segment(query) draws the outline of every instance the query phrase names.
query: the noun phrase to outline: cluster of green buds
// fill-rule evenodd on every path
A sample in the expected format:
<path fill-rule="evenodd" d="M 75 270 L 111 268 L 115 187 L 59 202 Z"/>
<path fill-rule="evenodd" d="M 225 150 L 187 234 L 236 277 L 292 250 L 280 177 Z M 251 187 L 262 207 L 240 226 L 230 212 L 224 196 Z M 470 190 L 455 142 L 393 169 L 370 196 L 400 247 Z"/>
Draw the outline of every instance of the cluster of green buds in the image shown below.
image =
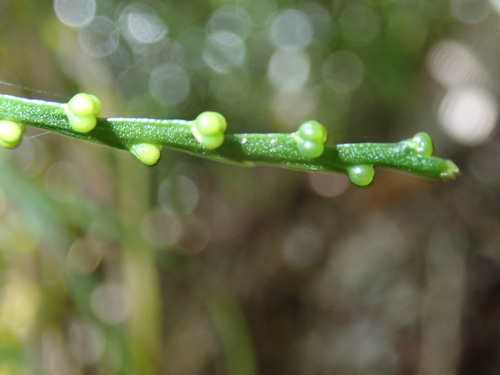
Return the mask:
<path fill-rule="evenodd" d="M 97 117 L 101 109 L 101 102 L 96 96 L 84 93 L 79 93 L 72 97 L 66 105 L 66 114 L 73 130 L 80 133 L 87 133 L 93 130 L 97 123 Z"/>
<path fill-rule="evenodd" d="M 323 125 L 316 121 L 307 121 L 300 126 L 297 132 L 293 133 L 294 140 L 296 141 L 298 150 L 303 157 L 313 159 L 322 155 L 324 151 L 325 145 L 328 135 L 326 128 Z"/>
<path fill-rule="evenodd" d="M 347 175 L 353 183 L 359 186 L 368 186 L 373 181 L 375 174 L 374 165 L 364 164 L 362 165 L 355 165 L 346 168 L 346 173 Z M 433 143 L 431 137 L 427 133 L 421 132 L 404 142 L 407 146 L 423 156 L 429 157 L 433 155 L 434 149 Z"/>
<path fill-rule="evenodd" d="M 374 180 L 376 166 L 393 168 L 420 175 L 445 180 L 453 179 L 459 175 L 459 169 L 452 161 L 434 157 L 431 137 L 425 133 L 418 133 L 412 138 L 391 144 L 361 143 L 326 145 L 328 135 L 325 127 L 316 121 L 306 121 L 292 134 L 243 134 L 225 135 L 227 124 L 225 118 L 219 113 L 210 111 L 204 112 L 191 121 L 126 118 L 97 120 L 102 105 L 98 98 L 91 94 L 79 93 L 65 103 L 55 103 L 0 94 L 0 146 L 14 148 L 20 144 L 26 124 L 74 137 L 121 148 L 125 147 L 143 163 L 147 165 L 157 164 L 163 144 L 204 157 L 243 164 L 262 164 L 302 170 L 346 173 L 352 182 L 359 186 L 367 186 Z M 107 126 L 95 129 L 99 121 Z"/>
<path fill-rule="evenodd" d="M 25 130 L 25 125 L 15 122 L 6 120 L 2 120 L 0 123 L 0 146 L 7 148 L 16 148 L 20 143 L 22 139 L 22 136 Z"/>
<path fill-rule="evenodd" d="M 224 133 L 228 127 L 225 118 L 220 113 L 209 111 L 200 114 L 193 122 L 191 128 L 192 135 L 198 140 L 198 142 L 208 149 L 212 150 L 221 146 L 224 141 Z"/>
<path fill-rule="evenodd" d="M 321 124 L 316 121 L 308 121 L 303 123 L 296 132 L 292 134 L 297 145 L 298 150 L 301 155 L 306 158 L 312 159 L 320 157 L 324 153 L 325 145 L 328 135 L 326 128 Z M 346 174 L 353 183 L 359 186 L 367 186 L 374 180 L 375 172 L 373 165 L 355 165 L 346 168 Z"/>

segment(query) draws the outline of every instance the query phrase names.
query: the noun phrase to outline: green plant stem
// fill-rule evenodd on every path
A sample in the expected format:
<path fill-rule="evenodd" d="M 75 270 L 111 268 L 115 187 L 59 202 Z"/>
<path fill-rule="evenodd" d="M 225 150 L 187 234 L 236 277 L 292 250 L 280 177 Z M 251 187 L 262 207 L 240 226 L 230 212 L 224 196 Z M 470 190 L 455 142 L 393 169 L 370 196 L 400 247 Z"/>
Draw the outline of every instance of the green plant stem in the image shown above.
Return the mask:
<path fill-rule="evenodd" d="M 396 169 L 423 176 L 445 180 L 455 178 L 459 173 L 457 166 L 451 161 L 427 155 L 416 150 L 410 139 L 395 143 L 361 143 L 326 145 L 324 153 L 319 157 L 310 160 L 299 153 L 292 134 L 279 133 L 261 134 L 243 134 L 225 135 L 223 145 L 210 151 L 195 139 L 191 132 L 192 121 L 182 120 L 166 120 L 131 118 L 98 118 L 97 125 L 94 130 L 84 134 L 73 131 L 65 112 L 65 103 L 60 103 L 16 97 L 8 95 L 0 95 L 0 119 L 22 123 L 72 137 L 106 145 L 117 148 L 129 150 L 132 145 L 144 143 L 159 144 L 199 156 L 226 162 L 247 165 L 261 164 L 307 171 L 337 172 L 346 173 L 349 168 L 361 165 L 371 165 Z"/>

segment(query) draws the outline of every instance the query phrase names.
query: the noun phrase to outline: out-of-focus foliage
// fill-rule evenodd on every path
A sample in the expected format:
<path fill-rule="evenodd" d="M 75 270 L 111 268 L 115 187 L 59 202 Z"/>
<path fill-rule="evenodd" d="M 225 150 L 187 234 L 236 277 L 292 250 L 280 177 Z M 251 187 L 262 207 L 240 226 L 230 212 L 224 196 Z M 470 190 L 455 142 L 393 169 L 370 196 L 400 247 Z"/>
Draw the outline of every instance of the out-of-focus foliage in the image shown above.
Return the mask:
<path fill-rule="evenodd" d="M 203 161 L 166 150 L 158 167 L 144 167 L 130 154 L 29 129 L 20 148 L 0 153 L 0 374 L 437 374 L 497 374 L 500 370 L 499 296 L 500 270 L 500 155 L 496 125 L 498 121 L 500 1 L 492 0 L 374 0 L 290 1 L 258 0 L 165 1 L 57 0 L 49 2 L 2 0 L 0 4 L 0 76 L 2 92 L 65 101 L 78 91 L 94 93 L 103 100 L 103 115 L 194 118 L 204 110 L 220 111 L 228 120 L 228 132 L 292 131 L 305 120 L 314 119 L 326 125 L 333 141 L 392 141 L 424 130 L 434 137 L 439 154 L 457 161 L 464 175 L 454 183 L 426 181 L 394 172 L 381 172 L 371 189 L 351 187 L 343 176 L 311 175 L 265 168 L 245 169 Z"/>

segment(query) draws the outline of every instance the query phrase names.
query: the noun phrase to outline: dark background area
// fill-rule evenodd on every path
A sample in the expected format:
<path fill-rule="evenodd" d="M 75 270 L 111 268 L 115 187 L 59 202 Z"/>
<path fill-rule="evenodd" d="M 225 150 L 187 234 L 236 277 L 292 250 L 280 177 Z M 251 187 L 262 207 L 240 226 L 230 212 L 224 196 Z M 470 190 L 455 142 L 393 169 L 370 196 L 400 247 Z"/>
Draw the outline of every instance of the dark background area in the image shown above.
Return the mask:
<path fill-rule="evenodd" d="M 219 111 L 228 118 L 229 132 L 289 132 L 308 119 L 318 120 L 329 129 L 329 142 L 394 142 L 425 130 L 435 139 L 436 155 L 456 161 L 463 174 L 452 182 L 432 181 L 393 171 L 377 170 L 375 183 L 370 188 L 357 188 L 343 175 L 310 174 L 262 167 L 240 169 L 164 149 L 159 165 L 147 168 L 128 153 L 29 128 L 19 149 L 0 152 L 0 374 L 318 374 L 492 375 L 500 373 L 500 155 L 498 129 L 500 2 L 496 0 L 222 1 L 0 0 L 0 88 L 3 93 L 63 102 L 79 91 L 96 94 L 103 103 L 102 116 L 119 116 L 192 119 L 205 110 Z"/>

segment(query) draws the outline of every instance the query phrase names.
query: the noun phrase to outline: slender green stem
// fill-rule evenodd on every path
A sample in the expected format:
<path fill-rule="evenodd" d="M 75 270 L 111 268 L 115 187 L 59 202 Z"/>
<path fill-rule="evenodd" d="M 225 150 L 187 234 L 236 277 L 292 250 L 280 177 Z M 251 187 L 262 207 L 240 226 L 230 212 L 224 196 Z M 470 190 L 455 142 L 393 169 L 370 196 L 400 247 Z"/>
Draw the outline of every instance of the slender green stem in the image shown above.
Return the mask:
<path fill-rule="evenodd" d="M 200 156 L 221 161 L 246 165 L 262 164 L 307 171 L 314 171 L 347 173 L 353 182 L 359 185 L 368 185 L 373 176 L 364 182 L 356 178 L 356 174 L 369 174 L 373 166 L 392 168 L 423 176 L 445 180 L 455 178 L 459 173 L 457 166 L 451 161 L 432 156 L 432 140 L 424 133 L 419 133 L 415 137 L 396 143 L 361 143 L 330 145 L 325 145 L 324 150 L 319 157 L 309 158 L 299 151 L 296 133 L 244 134 L 224 135 L 222 145 L 212 149 L 207 148 L 202 142 L 193 135 L 192 128 L 194 121 L 180 120 L 165 120 L 134 118 L 97 118 L 97 124 L 93 130 L 83 133 L 74 130 L 68 118 L 67 104 L 23 98 L 0 94 L 0 120 L 6 120 L 29 125 L 72 137 L 127 150 L 131 150 L 133 146 L 143 144 L 162 145 Z"/>

